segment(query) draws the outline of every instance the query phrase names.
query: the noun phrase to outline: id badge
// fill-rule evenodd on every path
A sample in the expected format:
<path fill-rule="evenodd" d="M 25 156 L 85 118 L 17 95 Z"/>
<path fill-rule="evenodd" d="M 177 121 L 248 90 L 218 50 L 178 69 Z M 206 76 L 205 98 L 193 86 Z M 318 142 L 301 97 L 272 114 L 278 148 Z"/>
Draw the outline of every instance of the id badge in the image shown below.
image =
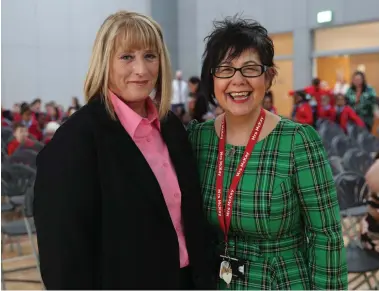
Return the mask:
<path fill-rule="evenodd" d="M 232 272 L 232 277 L 235 279 L 240 279 L 244 280 L 245 276 L 246 268 L 246 260 L 242 260 L 237 258 L 231 257 L 227 257 L 223 255 L 220 255 L 220 264 L 222 264 L 224 262 L 228 262 L 229 264 L 229 266 Z"/>

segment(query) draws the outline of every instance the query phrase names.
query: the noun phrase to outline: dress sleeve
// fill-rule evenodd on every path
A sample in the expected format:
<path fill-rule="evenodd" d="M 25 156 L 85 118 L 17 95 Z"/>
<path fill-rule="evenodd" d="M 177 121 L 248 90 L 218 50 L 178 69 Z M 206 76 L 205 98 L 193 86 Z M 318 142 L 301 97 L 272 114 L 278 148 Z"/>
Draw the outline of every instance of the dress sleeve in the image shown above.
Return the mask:
<path fill-rule="evenodd" d="M 301 205 L 301 212 L 305 226 L 305 230 L 308 243 L 306 255 L 310 280 L 310 289 L 315 290 L 336 290 L 347 289 L 348 285 L 347 278 L 347 267 L 345 250 L 341 227 L 339 207 L 335 186 L 330 166 L 326 157 L 325 151 L 319 136 L 312 126 L 305 125 L 301 125 L 295 136 L 294 153 L 295 172 L 294 177 L 295 188 L 298 194 Z"/>

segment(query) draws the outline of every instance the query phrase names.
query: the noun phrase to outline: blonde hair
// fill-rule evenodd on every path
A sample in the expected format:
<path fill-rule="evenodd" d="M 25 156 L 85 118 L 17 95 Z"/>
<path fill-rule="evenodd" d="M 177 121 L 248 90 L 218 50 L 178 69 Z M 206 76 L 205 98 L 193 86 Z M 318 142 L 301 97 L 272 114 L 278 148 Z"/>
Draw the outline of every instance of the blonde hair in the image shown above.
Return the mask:
<path fill-rule="evenodd" d="M 107 111 L 113 119 L 117 118 L 112 104 L 108 95 L 108 86 L 110 63 L 111 58 L 120 45 L 130 50 L 149 49 L 158 51 L 160 64 L 159 74 L 155 88 L 156 89 L 155 102 L 158 108 L 160 119 L 166 115 L 170 108 L 172 92 L 172 78 L 171 65 L 167 48 L 163 40 L 163 36 L 162 31 L 158 23 L 149 17 L 135 12 L 120 11 L 116 13 L 108 16 L 98 31 L 93 48 L 88 72 L 86 78 L 84 88 L 84 94 L 87 102 L 99 93 L 103 96 Z"/>

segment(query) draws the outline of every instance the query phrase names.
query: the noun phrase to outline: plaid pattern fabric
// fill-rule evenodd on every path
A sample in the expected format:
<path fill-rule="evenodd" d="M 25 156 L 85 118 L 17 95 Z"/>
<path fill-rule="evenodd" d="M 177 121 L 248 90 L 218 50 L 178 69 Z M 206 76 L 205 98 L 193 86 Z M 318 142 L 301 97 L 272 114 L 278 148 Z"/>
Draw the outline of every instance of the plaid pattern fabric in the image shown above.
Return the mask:
<path fill-rule="evenodd" d="M 349 104 L 356 112 L 365 123 L 367 125 L 372 126 L 374 121 L 374 109 L 376 102 L 376 97 L 375 99 L 376 94 L 375 90 L 371 86 L 367 86 L 366 90 L 363 92 L 358 103 L 357 100 L 356 92 L 349 88 L 346 94 L 347 99 Z"/>
<path fill-rule="evenodd" d="M 332 173 L 325 154 L 324 148 L 318 135 L 312 127 L 295 123 L 283 117 L 276 128 L 264 139 L 257 143 L 236 192 L 229 235 L 229 255 L 248 261 L 245 280 L 233 279 L 230 288 L 242 290 L 253 289 L 257 290 L 280 289 L 304 290 L 315 289 L 347 289 L 347 270 L 344 244 L 341 229 L 339 209 Z M 217 218 L 215 198 L 216 165 L 218 148 L 218 138 L 214 129 L 214 120 L 199 124 L 194 120 L 189 126 L 189 136 L 197 160 L 202 189 L 204 210 L 209 221 L 219 233 L 215 247 L 222 254 L 224 249 L 222 232 Z M 224 182 L 224 202 L 229 185 L 244 151 L 244 147 L 227 145 L 226 152 Z M 219 279 L 219 289 L 226 289 L 225 283 Z"/>

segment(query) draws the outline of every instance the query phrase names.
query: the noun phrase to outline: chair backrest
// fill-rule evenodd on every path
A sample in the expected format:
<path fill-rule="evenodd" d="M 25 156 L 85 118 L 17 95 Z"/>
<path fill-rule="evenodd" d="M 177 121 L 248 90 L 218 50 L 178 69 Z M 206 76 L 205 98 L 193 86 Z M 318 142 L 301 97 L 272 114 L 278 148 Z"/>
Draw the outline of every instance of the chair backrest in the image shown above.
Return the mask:
<path fill-rule="evenodd" d="M 34 213 L 33 209 L 34 197 L 34 183 L 30 186 L 29 186 L 27 190 L 26 190 L 24 202 L 24 212 L 25 216 L 29 218 L 33 217 Z"/>
<path fill-rule="evenodd" d="M 29 149 L 24 149 L 22 150 L 17 150 L 14 154 L 9 157 L 9 163 L 14 164 L 22 164 L 27 165 L 33 168 L 36 168 L 36 161 L 38 153 L 36 153 L 36 151 Z"/>
<path fill-rule="evenodd" d="M 366 204 L 369 192 L 369 190 L 366 186 L 365 180 L 364 176 L 354 172 L 345 172 L 338 174 L 335 178 L 335 183 L 340 209 L 343 210 L 353 207 L 361 206 Z"/>
<path fill-rule="evenodd" d="M 34 183 L 36 175 L 36 171 L 32 168 L 26 165 L 20 164 L 2 164 L 2 180 L 6 183 L 7 187 L 4 189 L 2 189 L 2 194 L 8 196 L 15 196 L 24 195 L 29 187 Z"/>
<path fill-rule="evenodd" d="M 24 150 L 31 150 L 38 153 L 43 149 L 44 145 L 43 143 L 36 141 L 35 140 L 32 146 L 25 146 L 24 144 L 19 146 L 17 149 L 17 151 Z"/>
<path fill-rule="evenodd" d="M 360 148 L 368 153 L 377 152 L 379 151 L 379 139 L 373 135 L 367 132 L 360 132 L 358 135 L 357 139 L 358 145 L 359 143 Z"/>
<path fill-rule="evenodd" d="M 336 156 L 332 156 L 328 159 L 334 176 L 336 176 L 341 173 L 344 172 L 344 168 L 342 164 L 342 159 L 340 157 Z"/>
<path fill-rule="evenodd" d="M 324 139 L 332 140 L 335 136 L 345 136 L 345 134 L 341 127 L 337 124 L 332 122 L 327 121 L 329 122 L 322 123 L 325 124 L 320 132 L 320 136 Z"/>
<path fill-rule="evenodd" d="M 355 123 L 353 123 L 349 122 L 347 126 L 347 135 L 353 140 L 357 140 L 359 133 L 364 132 L 368 132 L 366 128 L 357 126 Z"/>
<path fill-rule="evenodd" d="M 364 175 L 373 163 L 374 161 L 372 157 L 367 153 L 359 149 L 349 149 L 344 155 L 342 161 L 343 159 L 343 165 L 346 170 L 358 173 L 362 175 Z"/>
<path fill-rule="evenodd" d="M 333 137 L 331 143 L 331 147 L 333 148 L 333 152 L 335 152 L 339 157 L 343 157 L 343 156 L 349 149 L 354 148 L 354 146 L 352 142 L 347 136 L 343 135 L 338 135 Z"/>
<path fill-rule="evenodd" d="M 13 132 L 12 128 L 8 127 L 1 127 L 1 137 L 2 141 L 3 141 L 7 144 L 13 136 Z"/>

